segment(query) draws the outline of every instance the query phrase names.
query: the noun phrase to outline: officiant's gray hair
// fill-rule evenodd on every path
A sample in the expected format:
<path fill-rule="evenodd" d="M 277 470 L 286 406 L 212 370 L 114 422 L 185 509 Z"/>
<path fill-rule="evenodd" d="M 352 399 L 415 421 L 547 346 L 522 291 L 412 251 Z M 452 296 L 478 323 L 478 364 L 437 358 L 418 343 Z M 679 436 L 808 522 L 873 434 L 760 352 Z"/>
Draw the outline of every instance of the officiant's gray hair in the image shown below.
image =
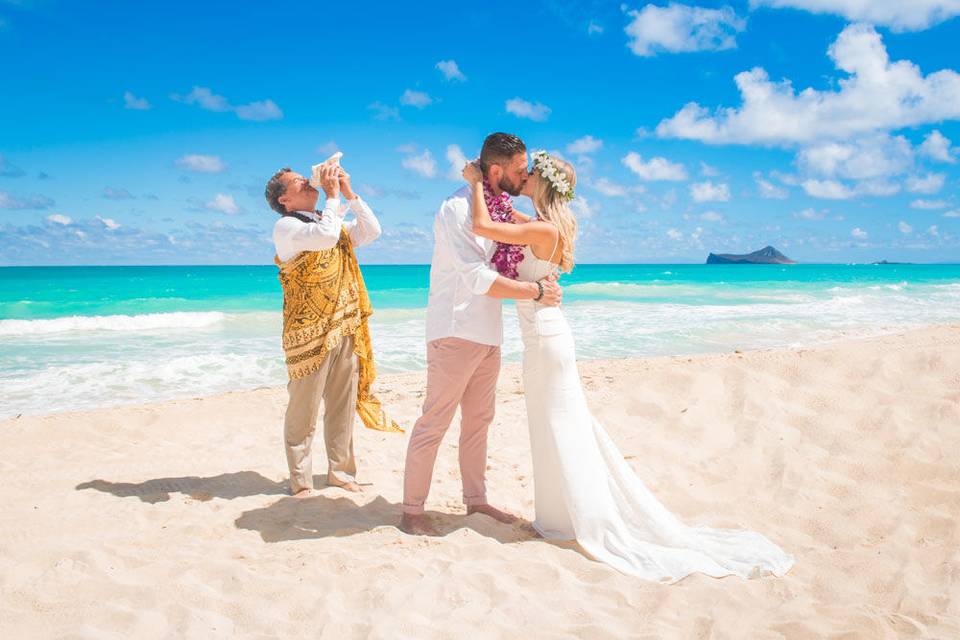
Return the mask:
<path fill-rule="evenodd" d="M 284 195 L 287 186 L 282 182 L 281 177 L 286 173 L 293 170 L 288 167 L 284 167 L 275 173 L 266 184 L 265 191 L 265 198 L 271 208 L 279 214 L 284 215 L 288 212 L 284 204 L 279 202 L 279 198 Z"/>
<path fill-rule="evenodd" d="M 507 161 L 516 154 L 523 153 L 527 150 L 525 143 L 518 137 L 512 134 L 498 132 L 489 135 L 484 141 L 479 158 L 481 171 L 486 175 L 491 165 Z"/>

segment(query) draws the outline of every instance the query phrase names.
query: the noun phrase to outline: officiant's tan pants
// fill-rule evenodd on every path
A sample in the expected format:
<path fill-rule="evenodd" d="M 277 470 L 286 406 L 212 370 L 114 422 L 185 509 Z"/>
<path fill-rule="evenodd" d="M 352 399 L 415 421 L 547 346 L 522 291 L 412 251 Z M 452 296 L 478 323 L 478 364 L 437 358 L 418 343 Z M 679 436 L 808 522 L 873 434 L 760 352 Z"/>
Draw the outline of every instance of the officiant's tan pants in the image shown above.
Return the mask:
<path fill-rule="evenodd" d="M 423 514 L 439 446 L 459 406 L 461 410 L 461 430 L 459 444 L 459 460 L 463 489 L 463 498 L 466 505 L 486 504 L 485 475 L 487 459 L 487 433 L 495 413 L 495 393 L 501 358 L 500 348 L 476 343 L 458 338 L 444 338 L 427 343 L 427 389 L 422 415 L 415 424 L 409 440 L 405 464 L 403 512 L 413 514 Z"/>
<path fill-rule="evenodd" d="M 359 368 L 357 356 L 354 352 L 354 341 L 352 336 L 343 339 L 338 347 L 328 352 L 320 368 L 311 374 L 288 382 L 289 402 L 285 417 L 284 433 L 286 454 L 290 475 L 291 493 L 313 487 L 312 470 L 312 442 L 322 398 L 324 406 L 324 439 L 328 462 L 327 484 L 340 486 L 355 480 L 356 464 L 353 447 L 353 426 L 356 409 Z"/>

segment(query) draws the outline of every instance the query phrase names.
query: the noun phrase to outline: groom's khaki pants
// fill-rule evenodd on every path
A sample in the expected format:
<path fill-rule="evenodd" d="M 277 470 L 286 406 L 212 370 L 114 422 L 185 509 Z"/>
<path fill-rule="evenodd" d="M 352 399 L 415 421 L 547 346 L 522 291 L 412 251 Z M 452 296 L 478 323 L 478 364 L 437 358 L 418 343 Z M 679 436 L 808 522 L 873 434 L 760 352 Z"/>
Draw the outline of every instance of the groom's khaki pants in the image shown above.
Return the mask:
<path fill-rule="evenodd" d="M 500 368 L 500 348 L 476 343 L 458 338 L 444 338 L 427 343 L 427 389 L 422 415 L 413 428 L 408 445 L 405 466 L 403 512 L 413 514 L 423 514 L 439 446 L 459 406 L 461 410 L 461 429 L 459 445 L 459 461 L 463 487 L 463 498 L 466 505 L 486 504 L 485 475 L 487 459 L 487 433 L 495 412 L 495 390 Z"/>
<path fill-rule="evenodd" d="M 306 377 L 288 381 L 289 402 L 285 417 L 284 433 L 286 454 L 290 475 L 290 485 L 292 493 L 313 487 L 311 450 L 321 399 L 324 405 L 324 438 L 328 462 L 327 484 L 340 486 L 355 480 L 356 464 L 353 447 L 353 427 L 356 408 L 359 371 L 357 356 L 354 352 L 353 336 L 342 339 L 336 348 L 327 353 L 320 368 Z"/>

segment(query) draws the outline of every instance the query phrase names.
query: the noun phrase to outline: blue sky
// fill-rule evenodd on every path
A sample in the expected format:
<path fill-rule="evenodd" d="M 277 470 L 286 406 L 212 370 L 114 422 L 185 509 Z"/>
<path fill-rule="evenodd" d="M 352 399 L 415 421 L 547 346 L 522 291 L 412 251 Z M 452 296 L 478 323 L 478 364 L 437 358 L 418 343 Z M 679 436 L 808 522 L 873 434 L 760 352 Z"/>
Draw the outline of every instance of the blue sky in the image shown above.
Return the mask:
<path fill-rule="evenodd" d="M 284 164 L 303 171 L 339 148 L 359 190 L 380 216 L 385 234 L 360 254 L 367 263 L 427 263 L 432 249 L 432 217 L 441 200 L 460 185 L 451 175 L 451 159 L 475 155 L 485 134 L 499 130 L 518 133 L 530 146 L 559 153 L 578 166 L 577 210 L 582 229 L 577 258 L 583 262 L 702 262 L 708 252 L 747 252 L 772 244 L 800 262 L 960 261 L 960 57 L 960 8 L 955 0 L 898 1 L 798 0 L 631 4 L 596 2 L 490 2 L 461 10 L 439 2 L 337 6 L 303 3 L 284 13 L 262 3 L 222 2 L 69 3 L 55 0 L 0 0 L 0 264 L 145 264 L 270 263 L 273 253 L 269 234 L 276 217 L 262 199 L 264 181 Z"/>

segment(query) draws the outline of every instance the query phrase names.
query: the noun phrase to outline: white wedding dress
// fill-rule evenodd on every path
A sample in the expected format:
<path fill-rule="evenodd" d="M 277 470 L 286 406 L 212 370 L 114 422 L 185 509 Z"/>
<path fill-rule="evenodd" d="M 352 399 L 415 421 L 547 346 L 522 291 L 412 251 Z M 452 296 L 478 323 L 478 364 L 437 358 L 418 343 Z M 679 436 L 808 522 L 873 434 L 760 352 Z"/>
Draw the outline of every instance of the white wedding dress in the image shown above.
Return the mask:
<path fill-rule="evenodd" d="M 572 332 L 560 308 L 543 306 L 528 299 L 516 302 L 524 348 L 523 375 L 534 473 L 536 529 L 547 540 L 576 540 L 592 557 L 623 572 L 653 581 L 675 582 L 695 571 L 714 577 L 737 575 L 745 578 L 771 574 L 782 577 L 792 566 L 794 559 L 761 534 L 748 531 L 686 526 L 650 493 L 589 410 L 578 374 Z M 536 258 L 528 246 L 518 267 L 520 281 L 537 281 L 556 269 L 555 264 Z"/>

